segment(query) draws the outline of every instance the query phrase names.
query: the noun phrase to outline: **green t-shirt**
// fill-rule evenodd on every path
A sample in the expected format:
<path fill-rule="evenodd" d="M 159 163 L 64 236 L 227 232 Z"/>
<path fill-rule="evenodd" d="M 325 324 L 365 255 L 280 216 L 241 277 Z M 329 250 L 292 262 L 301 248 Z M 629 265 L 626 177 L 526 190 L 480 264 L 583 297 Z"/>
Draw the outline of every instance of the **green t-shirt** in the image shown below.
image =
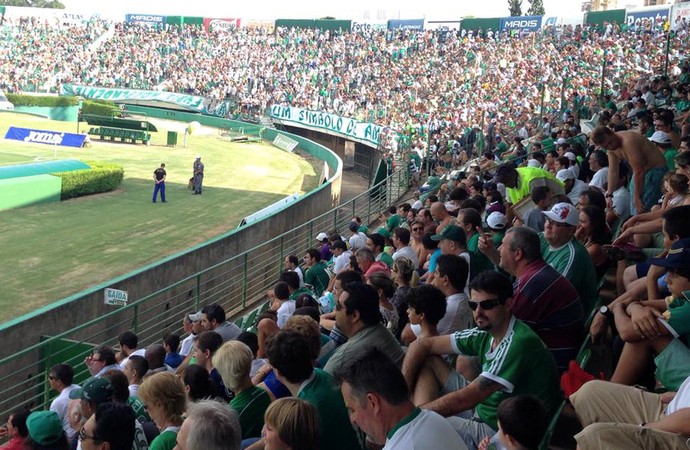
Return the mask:
<path fill-rule="evenodd" d="M 320 261 L 307 270 L 304 276 L 305 283 L 312 285 L 314 289 L 314 293 L 318 297 L 320 297 L 322 293 L 327 287 L 330 280 L 330 276 L 326 270 L 327 267 L 325 261 Z"/>
<path fill-rule="evenodd" d="M 505 141 L 502 141 L 497 144 L 495 151 L 496 156 L 501 157 L 501 155 L 507 151 L 508 147 Z"/>
<path fill-rule="evenodd" d="M 671 171 L 675 171 L 675 164 L 674 160 L 677 155 L 677 150 L 673 148 L 669 148 L 664 151 L 664 157 L 666 161 L 668 169 Z"/>
<path fill-rule="evenodd" d="M 494 248 L 498 248 L 502 243 L 502 241 L 505 235 L 505 232 L 501 231 L 499 231 L 492 234 L 492 242 L 494 246 Z"/>
<path fill-rule="evenodd" d="M 230 401 L 229 406 L 238 413 L 242 434 L 242 439 L 260 437 L 264 423 L 264 414 L 269 405 L 271 400 L 267 392 L 263 389 L 256 386 L 250 388 L 239 393 Z"/>
<path fill-rule="evenodd" d="M 132 397 L 130 396 L 127 401 L 127 403 L 133 410 L 135 414 L 136 419 L 141 423 L 150 422 L 151 419 L 145 408 L 143 403 L 136 397 Z"/>
<path fill-rule="evenodd" d="M 385 263 L 389 268 L 389 270 L 392 266 L 394 261 L 393 260 L 392 256 L 385 252 L 380 252 L 376 257 L 376 261 L 381 261 Z"/>
<path fill-rule="evenodd" d="M 386 223 L 386 227 L 389 232 L 392 232 L 395 228 L 399 227 L 401 222 L 401 218 L 397 214 L 393 214 L 387 219 Z"/>
<path fill-rule="evenodd" d="M 172 450 L 176 445 L 176 437 L 179 430 L 179 428 L 177 429 L 178 431 L 173 431 L 172 429 L 168 428 L 156 437 L 151 443 L 149 450 Z"/>
<path fill-rule="evenodd" d="M 289 297 L 289 300 L 296 300 L 300 295 L 304 294 L 308 294 L 313 296 L 314 294 L 312 291 L 305 287 L 301 287 L 293 292 Z"/>
<path fill-rule="evenodd" d="M 584 312 L 586 317 L 592 310 L 597 296 L 597 281 L 596 274 L 592 260 L 584 246 L 574 238 L 569 242 L 557 249 L 552 248 L 544 237 L 544 232 L 540 233 L 541 251 L 545 262 L 550 265 L 569 280 L 578 292 L 583 303 Z"/>
<path fill-rule="evenodd" d="M 491 270 L 495 269 L 493 262 L 483 253 L 478 248 L 480 233 L 475 233 L 467 240 L 467 246 L 470 256 L 470 272 L 469 279 L 471 280 L 478 274 L 486 270 Z"/>
<path fill-rule="evenodd" d="M 665 324 L 674 337 L 679 338 L 683 336 L 690 337 L 690 291 L 684 291 L 680 297 L 674 299 L 670 295 L 666 300 L 668 309 L 663 314 Z"/>
<path fill-rule="evenodd" d="M 321 439 L 321 448 L 337 450 L 355 450 L 360 448 L 355 432 L 350 422 L 340 389 L 335 386 L 333 378 L 328 373 L 316 368 L 311 378 L 303 383 L 297 397 L 310 403 L 317 409 Z"/>
<path fill-rule="evenodd" d="M 496 414 L 499 403 L 509 397 L 526 394 L 536 396 L 545 406 L 550 416 L 554 413 L 562 398 L 560 390 L 558 369 L 551 353 L 532 329 L 512 316 L 506 335 L 492 352 L 491 347 L 494 337 L 488 332 L 475 328 L 457 332 L 450 336 L 452 348 L 456 354 L 468 356 L 478 356 L 482 369 L 481 376 L 501 384 L 503 388 L 495 392 L 478 404 L 474 412 L 488 425 L 497 431 L 497 419 Z"/>

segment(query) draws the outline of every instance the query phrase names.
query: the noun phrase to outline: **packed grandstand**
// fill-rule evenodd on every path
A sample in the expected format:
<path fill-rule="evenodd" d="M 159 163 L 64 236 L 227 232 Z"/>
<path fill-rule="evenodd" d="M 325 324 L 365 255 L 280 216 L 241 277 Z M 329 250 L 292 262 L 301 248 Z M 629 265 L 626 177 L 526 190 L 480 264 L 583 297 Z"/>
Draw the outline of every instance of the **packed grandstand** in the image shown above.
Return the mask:
<path fill-rule="evenodd" d="M 9 16 L 0 32 L 0 88 L 8 92 L 65 92 L 68 86 L 173 92 L 231 104 L 225 116 L 268 115 L 277 108 L 295 108 L 378 125 L 397 137 L 378 146 L 383 153 L 393 152 L 410 176 L 410 200 L 391 204 L 370 224 L 355 216 L 345 229 L 320 229 L 313 244 L 286 258 L 264 305 L 232 324 L 223 307 L 215 303 L 180 315 L 184 328 L 144 347 L 130 329 L 102 339 L 77 366 L 62 363 L 43 368 L 54 397 L 48 411 L 13 410 L 3 433 L 10 438 L 7 448 L 95 448 L 107 443 L 112 450 L 142 449 L 341 448 L 546 449 L 557 440 L 560 447 L 590 449 L 682 449 L 690 435 L 690 351 L 687 347 L 690 300 L 690 69 L 687 20 L 670 14 L 649 19 L 511 29 L 492 28 L 455 30 L 274 27 L 210 26 L 211 21 L 172 25 L 157 19 L 116 22 L 94 18 L 68 22 Z M 73 374 L 87 369 L 90 377 L 77 387 Z"/>

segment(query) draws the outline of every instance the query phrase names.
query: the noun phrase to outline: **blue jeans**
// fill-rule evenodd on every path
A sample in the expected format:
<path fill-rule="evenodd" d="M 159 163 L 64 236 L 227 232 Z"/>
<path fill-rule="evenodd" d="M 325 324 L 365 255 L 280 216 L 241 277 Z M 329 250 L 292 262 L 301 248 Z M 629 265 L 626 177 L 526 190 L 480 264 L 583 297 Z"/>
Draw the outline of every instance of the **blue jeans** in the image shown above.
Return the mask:
<path fill-rule="evenodd" d="M 156 203 L 157 196 L 160 191 L 161 202 L 166 202 L 166 198 L 165 193 L 166 189 L 165 186 L 165 182 L 155 183 L 153 193 L 152 202 Z"/>

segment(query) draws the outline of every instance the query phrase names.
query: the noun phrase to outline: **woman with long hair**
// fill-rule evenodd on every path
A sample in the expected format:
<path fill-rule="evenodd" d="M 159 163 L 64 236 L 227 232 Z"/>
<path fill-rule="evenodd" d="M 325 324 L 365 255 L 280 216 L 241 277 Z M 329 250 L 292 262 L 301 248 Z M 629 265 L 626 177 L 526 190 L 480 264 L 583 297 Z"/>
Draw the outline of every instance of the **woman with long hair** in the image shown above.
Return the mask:
<path fill-rule="evenodd" d="M 576 232 L 576 236 L 587 250 L 593 262 L 598 280 L 604 276 L 610 265 L 610 260 L 607 254 L 603 250 L 603 246 L 609 244 L 611 238 L 610 231 L 606 222 L 605 212 L 601 208 L 594 206 L 586 206 L 579 212 L 579 223 Z"/>

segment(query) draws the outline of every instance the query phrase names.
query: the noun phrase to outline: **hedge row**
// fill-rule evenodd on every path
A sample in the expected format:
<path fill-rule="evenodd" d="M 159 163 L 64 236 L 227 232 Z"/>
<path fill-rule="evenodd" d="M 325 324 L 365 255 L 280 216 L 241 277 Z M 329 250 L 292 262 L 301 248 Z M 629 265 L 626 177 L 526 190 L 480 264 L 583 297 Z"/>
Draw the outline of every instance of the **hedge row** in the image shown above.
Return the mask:
<path fill-rule="evenodd" d="M 105 100 L 85 100 L 82 102 L 81 113 L 85 115 L 95 115 L 111 117 L 114 115 L 120 117 L 120 111 L 118 107 L 114 102 Z"/>
<path fill-rule="evenodd" d="M 83 170 L 55 173 L 52 175 L 59 176 L 62 180 L 62 187 L 61 198 L 62 200 L 84 196 L 99 193 L 112 191 L 118 188 L 123 180 L 124 172 L 123 166 L 117 164 L 94 161 L 85 161 L 92 168 Z"/>
<path fill-rule="evenodd" d="M 14 94 L 8 93 L 6 95 L 9 101 L 15 106 L 59 107 L 74 106 L 79 105 L 79 99 L 75 96 L 39 96 L 19 94 Z"/>

